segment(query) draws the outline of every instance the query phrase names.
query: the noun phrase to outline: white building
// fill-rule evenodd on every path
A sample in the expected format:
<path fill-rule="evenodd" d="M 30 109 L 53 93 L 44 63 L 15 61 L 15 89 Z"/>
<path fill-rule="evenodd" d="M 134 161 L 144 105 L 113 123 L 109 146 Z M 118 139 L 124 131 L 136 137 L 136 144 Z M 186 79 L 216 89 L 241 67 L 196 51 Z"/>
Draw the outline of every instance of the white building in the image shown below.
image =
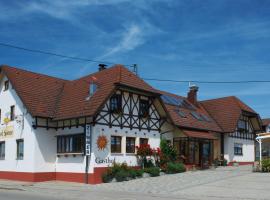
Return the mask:
<path fill-rule="evenodd" d="M 158 93 L 150 86 L 122 66 L 118 65 L 108 69 L 101 67 L 99 72 L 74 81 L 67 81 L 6 66 L 1 66 L 0 89 L 1 129 L 0 136 L 0 178 L 28 181 L 36 181 L 57 180 L 96 183 L 101 183 L 101 173 L 113 162 L 125 162 L 131 166 L 138 166 L 135 151 L 135 146 L 141 143 L 146 143 L 155 148 L 159 146 L 160 140 L 160 129 L 165 113 Z M 91 149 L 85 149 L 85 125 L 91 125 Z M 90 155 L 88 163 L 85 154 L 86 150 Z"/>
<path fill-rule="evenodd" d="M 107 69 L 101 64 L 98 72 L 76 80 L 70 81 L 35 73 L 7 66 L 1 66 L 0 78 L 0 178 L 27 181 L 38 181 L 57 180 L 78 182 L 101 183 L 101 175 L 112 162 L 125 162 L 131 166 L 138 167 L 135 146 L 147 143 L 154 148 L 159 147 L 161 137 L 165 138 L 174 145 L 178 153 L 177 159 L 182 159 L 188 165 L 197 165 L 203 168 L 212 164 L 213 160 L 225 157 L 229 162 L 236 161 L 244 164 L 254 162 L 254 143 L 255 133 L 261 129 L 259 115 L 245 104 L 235 97 L 229 97 L 205 101 L 197 101 L 197 87 L 191 87 L 187 98 L 156 90 L 146 83 L 132 72 L 119 64 Z"/>

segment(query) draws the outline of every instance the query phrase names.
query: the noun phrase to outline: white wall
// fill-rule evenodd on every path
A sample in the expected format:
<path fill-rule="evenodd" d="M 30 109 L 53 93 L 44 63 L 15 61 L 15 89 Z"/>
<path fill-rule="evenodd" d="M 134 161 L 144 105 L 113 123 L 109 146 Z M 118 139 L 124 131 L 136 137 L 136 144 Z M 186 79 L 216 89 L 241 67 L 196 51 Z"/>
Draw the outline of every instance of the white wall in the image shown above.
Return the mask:
<path fill-rule="evenodd" d="M 235 161 L 240 162 L 254 162 L 255 158 L 254 148 L 255 142 L 252 140 L 242 139 L 230 137 L 229 136 L 225 134 L 224 137 L 224 156 L 228 161 L 229 162 Z M 237 143 L 243 144 L 243 154 L 242 156 L 236 155 L 234 155 L 234 144 Z"/>
<path fill-rule="evenodd" d="M 1 122 L 0 129 L 7 127 L 4 123 L 4 118 L 8 117 L 9 119 L 10 113 L 10 106 L 15 105 L 15 116 L 25 116 L 21 118 L 21 124 L 14 121 L 9 122 L 7 126 L 12 126 L 14 130 L 12 137 L 8 138 L 0 138 L 0 141 L 5 141 L 5 160 L 0 160 L 0 171 L 11 171 L 26 172 L 30 172 L 34 170 L 34 165 L 35 151 L 34 146 L 35 148 L 34 132 L 31 125 L 32 123 L 32 119 L 31 115 L 27 112 L 12 86 L 10 82 L 9 86 L 9 90 L 4 91 L 4 82 L 8 79 L 5 77 L 3 77 L 0 82 L 0 100 L 1 118 Z M 24 139 L 24 160 L 17 160 L 17 149 L 16 139 Z"/>

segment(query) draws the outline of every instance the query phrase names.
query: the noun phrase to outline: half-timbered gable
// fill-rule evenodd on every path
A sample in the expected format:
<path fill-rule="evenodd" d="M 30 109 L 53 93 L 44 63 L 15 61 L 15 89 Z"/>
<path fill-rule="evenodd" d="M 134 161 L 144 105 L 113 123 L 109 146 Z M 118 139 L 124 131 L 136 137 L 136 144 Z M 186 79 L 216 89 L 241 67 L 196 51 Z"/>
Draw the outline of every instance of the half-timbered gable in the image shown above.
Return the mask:
<path fill-rule="evenodd" d="M 118 89 L 114 94 L 110 96 L 105 104 L 95 119 L 95 123 L 98 124 L 105 125 L 111 127 L 115 126 L 116 127 L 134 129 L 151 131 L 152 130 L 159 131 L 161 124 L 161 118 L 155 104 L 156 100 L 155 97 L 150 96 L 145 94 L 137 93 L 133 91 Z"/>

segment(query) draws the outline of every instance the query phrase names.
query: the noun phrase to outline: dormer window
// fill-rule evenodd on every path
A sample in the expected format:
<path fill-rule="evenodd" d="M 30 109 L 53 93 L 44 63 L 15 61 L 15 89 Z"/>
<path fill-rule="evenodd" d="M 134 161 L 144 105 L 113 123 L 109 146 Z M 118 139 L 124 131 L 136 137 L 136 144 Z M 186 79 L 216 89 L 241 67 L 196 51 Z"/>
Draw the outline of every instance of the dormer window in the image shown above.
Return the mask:
<path fill-rule="evenodd" d="M 122 98 L 121 94 L 117 94 L 113 95 L 110 99 L 110 110 L 111 112 L 118 113 L 122 111 Z"/>
<path fill-rule="evenodd" d="M 7 91 L 9 88 L 9 81 L 5 81 L 4 84 L 4 91 Z"/>
<path fill-rule="evenodd" d="M 142 118 L 148 117 L 149 113 L 149 102 L 150 101 L 141 99 L 139 105 L 139 117 L 144 117 Z"/>
<path fill-rule="evenodd" d="M 93 82 L 91 82 L 90 85 L 89 89 L 89 93 L 90 97 L 93 96 L 97 89 L 97 84 Z"/>

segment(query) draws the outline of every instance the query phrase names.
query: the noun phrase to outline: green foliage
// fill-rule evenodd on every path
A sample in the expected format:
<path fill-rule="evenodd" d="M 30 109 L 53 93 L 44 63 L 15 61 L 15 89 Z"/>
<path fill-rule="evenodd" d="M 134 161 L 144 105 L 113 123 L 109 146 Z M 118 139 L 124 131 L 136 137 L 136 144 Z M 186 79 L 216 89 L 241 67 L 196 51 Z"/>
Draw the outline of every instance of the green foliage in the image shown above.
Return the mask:
<path fill-rule="evenodd" d="M 261 163 L 262 165 L 262 171 L 265 172 L 270 172 L 270 159 L 263 159 Z"/>
<path fill-rule="evenodd" d="M 114 177 L 118 182 L 125 181 L 129 179 L 134 179 L 137 177 L 142 177 L 143 171 L 144 170 L 133 169 L 135 168 L 128 167 L 126 163 L 119 164 L 117 163 L 113 163 L 112 167 L 109 167 L 106 172 L 102 174 L 102 179 L 104 183 L 111 182 Z"/>
<path fill-rule="evenodd" d="M 165 140 L 163 138 L 160 143 L 160 147 L 161 153 L 160 158 L 160 162 L 161 168 L 164 164 L 165 166 L 168 162 L 172 162 L 176 161 L 176 159 L 177 153 L 175 148 Z"/>
<path fill-rule="evenodd" d="M 155 177 L 160 175 L 160 168 L 158 167 L 153 167 L 149 168 L 146 168 L 145 167 L 144 172 L 149 173 L 151 177 Z"/>
<path fill-rule="evenodd" d="M 136 177 L 142 177 L 142 176 L 144 172 L 144 170 L 138 169 L 140 170 L 136 170 Z"/>
<path fill-rule="evenodd" d="M 130 176 L 129 171 L 123 170 L 118 171 L 115 175 L 115 179 L 116 177 L 117 182 L 127 181 L 129 176 Z"/>
<path fill-rule="evenodd" d="M 166 167 L 165 172 L 169 174 L 181 173 L 186 171 L 186 169 L 183 163 L 175 163 L 169 162 Z"/>
<path fill-rule="evenodd" d="M 111 182 L 114 177 L 114 176 L 111 169 L 109 168 L 106 172 L 102 174 L 102 181 L 105 183 Z"/>

